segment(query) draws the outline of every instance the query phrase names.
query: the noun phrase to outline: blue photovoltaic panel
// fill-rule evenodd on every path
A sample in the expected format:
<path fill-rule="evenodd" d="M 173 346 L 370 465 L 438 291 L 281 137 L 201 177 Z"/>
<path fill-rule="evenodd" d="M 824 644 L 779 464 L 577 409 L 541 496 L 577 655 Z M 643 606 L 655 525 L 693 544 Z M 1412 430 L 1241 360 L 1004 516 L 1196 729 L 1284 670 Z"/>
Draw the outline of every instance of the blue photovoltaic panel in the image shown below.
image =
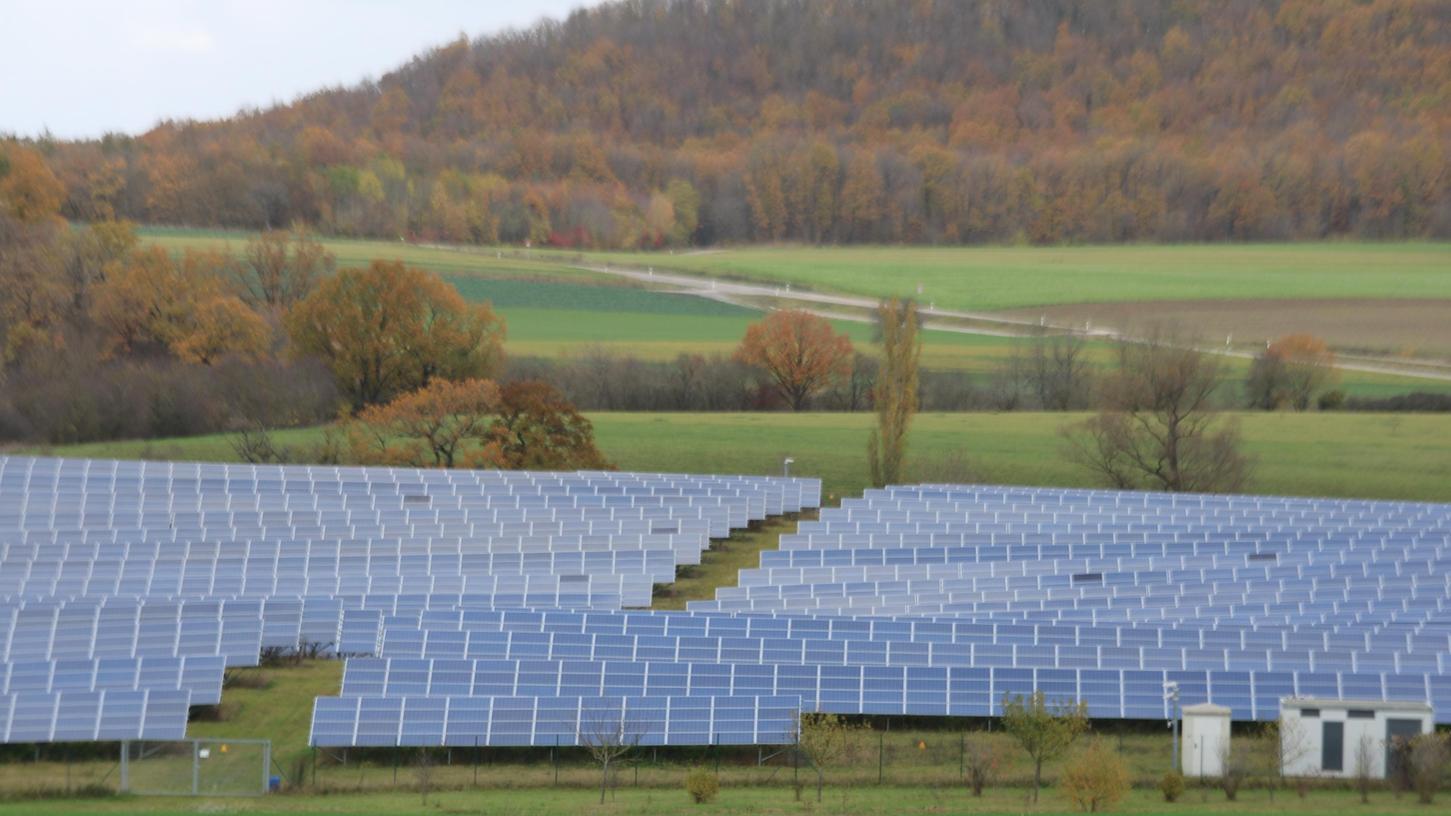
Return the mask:
<path fill-rule="evenodd" d="M 798 698 L 787 696 L 648 696 L 473 696 L 439 696 L 318 698 L 314 711 L 311 744 L 324 747 L 463 746 L 574 746 L 594 744 L 625 744 L 645 746 L 692 745 L 780 745 L 792 743 L 800 710 Z"/>
<path fill-rule="evenodd" d="M 655 583 L 672 581 L 677 566 L 697 563 L 712 539 L 763 518 L 819 505 L 817 480 L 615 473 L 523 473 L 124 462 L 0 457 L 0 694 L 6 701 L 6 742 L 181 736 L 188 703 L 216 703 L 225 666 L 256 665 L 263 650 L 374 654 L 390 618 L 446 611 L 617 609 L 650 604 Z M 422 700 L 400 716 L 426 730 L 436 704 Z"/>

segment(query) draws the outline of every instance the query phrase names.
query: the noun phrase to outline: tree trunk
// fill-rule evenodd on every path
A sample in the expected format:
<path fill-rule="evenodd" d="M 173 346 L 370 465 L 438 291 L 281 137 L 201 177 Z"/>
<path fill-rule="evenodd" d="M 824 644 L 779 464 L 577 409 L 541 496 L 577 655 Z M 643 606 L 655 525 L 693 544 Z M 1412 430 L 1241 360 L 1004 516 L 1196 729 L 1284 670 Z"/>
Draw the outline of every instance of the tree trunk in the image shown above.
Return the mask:
<path fill-rule="evenodd" d="M 1042 759 L 1035 759 L 1034 767 L 1033 790 L 1033 800 L 1035 804 L 1038 802 L 1039 793 L 1041 786 L 1041 777 Z"/>
<path fill-rule="evenodd" d="M 609 760 L 602 761 L 602 777 L 600 793 L 600 804 L 604 805 L 605 803 L 608 777 Z"/>
<path fill-rule="evenodd" d="M 818 768 L 817 773 L 818 780 L 817 791 L 817 801 L 819 804 L 822 800 L 824 781 L 824 774 L 822 770 Z"/>

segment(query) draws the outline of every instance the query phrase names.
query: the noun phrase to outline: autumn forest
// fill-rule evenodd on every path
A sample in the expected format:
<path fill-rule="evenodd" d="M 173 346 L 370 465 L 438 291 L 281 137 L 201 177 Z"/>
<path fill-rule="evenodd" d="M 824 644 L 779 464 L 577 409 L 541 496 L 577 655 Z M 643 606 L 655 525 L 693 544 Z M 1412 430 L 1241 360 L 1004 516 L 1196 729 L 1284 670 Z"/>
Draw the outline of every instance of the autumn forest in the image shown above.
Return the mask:
<path fill-rule="evenodd" d="M 625 0 L 521 31 L 445 45 L 373 81 L 214 122 L 166 122 L 143 134 L 67 144 L 43 139 L 33 144 L 63 184 L 65 218 L 262 229 L 302 222 L 326 234 L 466 242 L 617 248 L 769 241 L 930 243 L 1178 241 L 1451 236 L 1451 5 L 1433 0 L 1105 0 L 1097 2 L 802 0 Z"/>

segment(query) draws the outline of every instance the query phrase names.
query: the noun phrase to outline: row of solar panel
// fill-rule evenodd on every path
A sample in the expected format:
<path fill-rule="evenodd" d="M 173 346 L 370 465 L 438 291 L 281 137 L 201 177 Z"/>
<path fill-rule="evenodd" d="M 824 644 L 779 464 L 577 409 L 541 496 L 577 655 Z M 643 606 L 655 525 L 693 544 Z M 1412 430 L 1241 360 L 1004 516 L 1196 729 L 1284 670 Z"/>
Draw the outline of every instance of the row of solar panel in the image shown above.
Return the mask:
<path fill-rule="evenodd" d="M 88 528 L 82 535 L 49 531 L 8 536 L 0 556 L 10 560 L 42 556 L 76 558 L 114 557 L 135 554 L 157 556 L 169 554 L 183 555 L 232 552 L 237 545 L 254 551 L 301 552 L 336 550 L 407 550 L 432 545 L 444 546 L 453 543 L 499 540 L 561 538 L 579 536 L 635 536 L 661 534 L 709 537 L 709 522 L 688 518 L 657 519 L 640 517 L 629 519 L 531 521 L 493 525 L 490 529 L 478 525 L 454 535 L 429 535 L 411 526 L 391 536 L 364 534 L 355 528 L 348 537 L 328 538 L 296 535 L 292 529 L 270 536 L 236 525 L 230 525 L 227 539 L 173 539 L 174 527 L 165 526 L 159 535 L 149 530 L 124 531 L 113 526 Z"/>
<path fill-rule="evenodd" d="M 446 541 L 452 539 L 510 540 L 529 537 L 548 538 L 555 534 L 541 531 L 537 536 L 523 528 L 535 522 L 550 524 L 583 519 L 579 512 L 550 509 L 530 517 L 529 511 L 518 511 L 505 518 L 446 520 L 391 520 L 362 519 L 324 524 L 305 519 L 295 524 L 256 525 L 176 523 L 160 519 L 119 520 L 115 523 L 77 519 L 39 519 L 0 526 L 0 533 L 7 541 L 44 544 L 77 540 L 108 541 L 282 541 L 299 539 L 307 541 L 434 538 Z M 725 509 L 692 507 L 642 508 L 637 518 L 651 521 L 658 532 L 685 533 L 724 538 L 732 528 L 746 527 L 750 520 L 733 518 Z M 620 535 L 605 531 L 600 535 Z"/>
<path fill-rule="evenodd" d="M 0 662 L 0 696 L 41 692 L 165 689 L 189 690 L 192 705 L 214 705 L 220 702 L 226 661 L 220 656 L 116 658 L 87 660 Z"/>
<path fill-rule="evenodd" d="M 1110 605 L 1150 606 L 1160 604 L 1175 606 L 1223 603 L 1273 602 L 1329 604 L 1338 601 L 1363 602 L 1373 607 L 1384 602 L 1403 609 L 1406 605 L 1438 610 L 1447 599 L 1446 583 L 1412 585 L 1407 587 L 1332 583 L 1317 585 L 1307 580 L 1246 580 L 1240 583 L 1223 582 L 1202 577 L 1179 584 L 1171 583 L 1165 572 L 1149 583 L 1105 583 L 1100 573 L 1095 580 L 1073 581 L 1065 574 L 1063 583 L 1048 581 L 1037 587 L 1009 587 L 994 578 L 933 578 L 890 580 L 837 581 L 829 583 L 768 583 L 722 588 L 717 599 L 786 598 L 798 597 L 837 598 L 856 596 L 885 597 L 893 595 L 928 593 L 978 597 L 983 603 L 1034 604 L 1049 601 L 1100 600 Z"/>
<path fill-rule="evenodd" d="M 1312 671 L 1349 671 L 1451 673 L 1451 653 L 1435 650 L 1409 652 L 1381 647 L 1354 651 L 1272 650 L 1078 645 L 958 644 L 800 639 L 767 639 L 539 633 L 473 630 L 461 631 L 388 628 L 376 653 L 383 657 L 555 659 L 609 659 L 782 664 L 1078 668 Z"/>
<path fill-rule="evenodd" d="M 1133 547 L 1083 546 L 968 547 L 964 546 L 897 547 L 883 541 L 880 546 L 860 546 L 845 543 L 842 547 L 762 551 L 760 568 L 844 566 L 975 564 L 990 574 L 1018 575 L 1065 570 L 1082 571 L 1122 568 L 1128 565 L 1176 563 L 1187 566 L 1245 562 L 1265 565 L 1273 570 L 1283 567 L 1288 575 L 1325 570 L 1324 556 L 1331 556 L 1330 572 L 1347 570 L 1354 574 L 1354 564 L 1364 564 L 1368 573 L 1382 569 L 1377 557 L 1382 553 L 1409 555 L 1410 548 L 1389 548 L 1369 552 L 1338 547 L 1294 552 L 1251 548 L 1188 547 L 1187 552 L 1149 551 L 1135 551 Z"/>
<path fill-rule="evenodd" d="M 0 578 L 0 595 L 15 597 L 36 597 L 80 595 L 193 596 L 229 597 L 234 596 L 272 597 L 276 595 L 321 596 L 393 593 L 465 593 L 494 596 L 559 595 L 569 592 L 617 596 L 625 606 L 649 606 L 655 581 L 650 575 L 609 573 L 595 574 L 460 574 L 354 575 L 262 572 L 239 575 L 224 563 L 213 563 L 210 570 L 178 565 L 174 569 L 158 568 L 156 572 L 122 581 L 119 576 L 110 579 L 65 581 L 58 577 L 32 579 L 20 576 Z"/>
<path fill-rule="evenodd" d="M 876 542 L 885 545 L 901 542 L 898 546 L 917 545 L 929 540 L 936 546 L 997 546 L 1014 544 L 1047 545 L 1120 544 L 1161 545 L 1191 543 L 1271 542 L 1288 546 L 1316 546 L 1322 543 L 1350 546 L 1386 542 L 1411 544 L 1440 540 L 1443 530 L 1430 530 L 1425 527 L 1387 528 L 1359 527 L 1353 532 L 1316 528 L 1310 525 L 1256 528 L 1244 526 L 1221 528 L 1188 525 L 1183 529 L 1127 529 L 1101 525 L 1047 529 L 1040 525 L 989 524 L 976 520 L 866 523 L 834 521 L 802 522 L 795 533 L 783 537 L 783 544 L 791 548 L 806 548 L 802 545 L 833 546 L 839 540 Z"/>
<path fill-rule="evenodd" d="M 184 738 L 190 703 L 190 692 L 183 690 L 155 690 L 133 691 L 107 690 L 103 691 L 67 691 L 48 693 L 25 693 L 0 696 L 0 743 L 33 743 L 134 740 L 175 740 Z"/>
<path fill-rule="evenodd" d="M 918 484 L 866 489 L 862 498 L 847 500 L 852 503 L 872 502 L 881 499 L 914 499 L 936 503 L 984 498 L 1041 504 L 1088 502 L 1118 506 L 1187 507 L 1245 507 L 1270 506 L 1303 507 L 1307 509 L 1360 508 L 1377 511 L 1398 508 L 1434 508 L 1439 506 L 1420 502 L 1359 499 L 1196 493 L 1173 493 L 1100 489 L 1012 486 L 969 484 Z"/>
<path fill-rule="evenodd" d="M 469 630 L 613 635 L 773 639 L 808 639 L 926 643 L 995 643 L 1037 645 L 1087 645 L 1153 647 L 1248 649 L 1364 650 L 1374 645 L 1407 650 L 1439 650 L 1451 648 L 1451 621 L 1391 629 L 1377 625 L 1350 628 L 1281 626 L 1258 628 L 1243 624 L 1221 627 L 1185 627 L 1148 624 L 1052 624 L 952 618 L 872 618 L 738 615 L 730 613 L 652 610 L 602 611 L 538 610 L 496 610 L 437 608 L 387 614 L 374 610 L 351 610 L 344 613 L 344 626 L 370 627 L 380 636 L 382 626 L 447 631 Z"/>
<path fill-rule="evenodd" d="M 353 572 L 389 568 L 399 572 L 418 569 L 480 573 L 549 573 L 585 570 L 610 572 L 641 569 L 673 572 L 676 562 L 669 549 L 521 553 L 501 552 L 466 552 L 462 547 L 453 552 L 427 551 L 418 554 L 365 548 L 360 554 L 338 554 L 335 546 L 332 553 L 316 552 L 301 556 L 269 555 L 257 548 L 243 556 L 223 556 L 231 563 L 245 569 L 254 562 L 267 561 L 293 569 Z M 84 571 L 90 575 L 106 574 L 114 570 L 121 576 L 137 568 L 133 563 L 149 560 L 134 557 L 123 560 L 67 557 L 59 562 L 30 561 L 30 565 L 45 563 L 58 574 Z M 192 554 L 151 559 L 186 563 L 217 559 L 202 553 L 208 547 L 188 546 Z M 27 566 L 30 575 L 35 575 L 39 567 Z"/>
<path fill-rule="evenodd" d="M 1271 585 L 1316 593 L 1324 589 L 1355 592 L 1414 591 L 1446 591 L 1451 585 L 1451 558 L 1444 565 L 1428 561 L 1327 564 L 1269 567 L 1262 564 L 1222 562 L 1211 566 L 1180 566 L 1163 563 L 1133 563 L 1119 569 L 1080 569 L 1081 562 L 1067 562 L 1059 570 L 1021 574 L 993 574 L 992 565 L 969 564 L 791 567 L 769 567 L 740 570 L 739 586 L 821 584 L 939 580 L 947 579 L 971 581 L 977 590 L 1019 590 L 1028 591 L 1070 587 L 1149 587 L 1152 591 L 1181 582 L 1242 584 L 1248 587 Z"/>
<path fill-rule="evenodd" d="M 536 697 L 493 696 L 317 698 L 310 741 L 313 745 L 337 747 L 430 746 L 518 746 L 637 745 L 641 746 L 780 745 L 793 743 L 801 700 L 791 696 L 670 697 L 564 696 Z"/>
<path fill-rule="evenodd" d="M 1091 717 L 1159 719 L 1167 716 L 1164 682 L 1178 682 L 1182 705 L 1209 701 L 1232 708 L 1234 719 L 1261 720 L 1276 718 L 1282 697 L 1316 697 L 1328 699 L 1432 701 L 1440 722 L 1451 722 L 1451 677 L 1443 675 L 1330 672 L 1240 672 L 1034 668 L 834 666 L 633 661 L 445 660 L 354 658 L 347 661 L 341 696 L 724 696 L 799 695 L 805 710 L 847 714 L 884 714 L 926 716 L 999 716 L 1004 698 L 1042 691 L 1049 700 L 1086 700 Z"/>
<path fill-rule="evenodd" d="M 1351 604 L 1344 602 L 1281 604 L 1245 602 L 1196 605 L 1112 605 L 1105 599 L 1074 599 L 1027 602 L 1015 605 L 1004 601 L 978 602 L 976 593 L 959 594 L 922 592 L 885 596 L 857 596 L 753 599 L 689 602 L 690 609 L 701 611 L 727 611 L 758 614 L 771 613 L 882 616 L 938 616 L 991 617 L 1006 620 L 1070 623 L 1195 623 L 1214 626 L 1238 622 L 1262 626 L 1297 623 L 1356 624 L 1390 620 L 1419 622 L 1449 611 L 1446 598 L 1406 612 L 1368 609 L 1366 603 Z"/>

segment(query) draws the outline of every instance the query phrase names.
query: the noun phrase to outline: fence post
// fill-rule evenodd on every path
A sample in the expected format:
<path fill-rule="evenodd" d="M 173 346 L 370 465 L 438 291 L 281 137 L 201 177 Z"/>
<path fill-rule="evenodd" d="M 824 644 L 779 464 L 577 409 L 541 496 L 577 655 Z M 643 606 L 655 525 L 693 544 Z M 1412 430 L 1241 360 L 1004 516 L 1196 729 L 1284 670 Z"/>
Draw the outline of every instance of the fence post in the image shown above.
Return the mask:
<path fill-rule="evenodd" d="M 961 733 L 960 752 L 959 775 L 960 782 L 965 779 L 965 750 L 966 732 Z"/>
<path fill-rule="evenodd" d="M 262 782 L 262 792 L 264 795 L 270 792 L 271 784 L 271 776 L 270 772 L 271 766 L 271 743 L 269 739 L 262 746 L 263 759 Z"/>
<path fill-rule="evenodd" d="M 129 750 L 130 742 L 123 740 L 121 744 L 120 771 L 120 776 L 119 793 L 129 793 Z"/>
<path fill-rule="evenodd" d="M 313 746 L 311 751 L 312 755 L 312 785 L 316 788 L 318 784 L 317 775 L 318 764 L 317 763 L 317 747 Z"/>
<path fill-rule="evenodd" d="M 883 784 L 884 756 L 884 731 L 879 731 L 879 768 L 878 785 Z"/>
<path fill-rule="evenodd" d="M 192 772 L 192 795 L 199 795 L 199 791 L 200 745 L 198 741 L 192 740 L 193 765 Z"/>
<path fill-rule="evenodd" d="M 472 770 L 473 776 L 473 786 L 476 788 L 478 784 L 477 780 L 479 761 L 479 741 L 477 736 L 474 736 L 473 768 Z"/>

